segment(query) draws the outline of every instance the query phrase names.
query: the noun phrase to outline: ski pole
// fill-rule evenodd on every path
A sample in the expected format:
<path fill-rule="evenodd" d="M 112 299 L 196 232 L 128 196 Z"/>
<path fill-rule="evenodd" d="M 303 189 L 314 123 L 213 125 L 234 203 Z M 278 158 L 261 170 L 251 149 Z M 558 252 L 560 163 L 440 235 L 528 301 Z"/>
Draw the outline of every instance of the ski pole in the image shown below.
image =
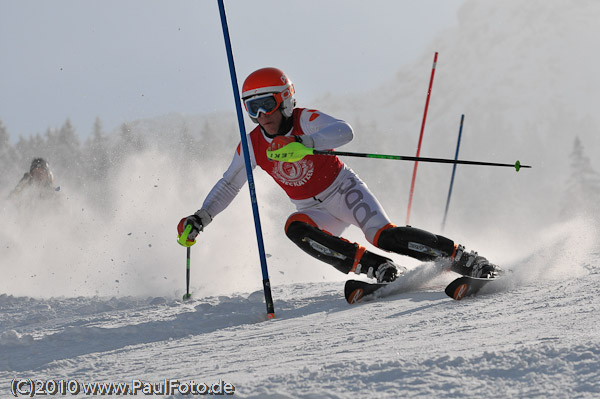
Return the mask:
<path fill-rule="evenodd" d="M 472 165 L 489 166 L 510 167 L 514 168 L 517 172 L 522 168 L 531 168 L 531 166 L 521 164 L 518 160 L 513 164 L 462 160 L 458 160 L 438 158 L 431 158 L 407 156 L 391 155 L 363 153 L 334 151 L 332 150 L 316 150 L 312 148 L 305 147 L 302 143 L 297 142 L 293 142 L 280 149 L 273 151 L 267 151 L 267 157 L 272 160 L 286 162 L 296 162 L 308 155 L 321 155 L 344 156 L 383 159 L 425 162 Z"/>
<path fill-rule="evenodd" d="M 187 254 L 186 281 L 186 294 L 183 295 L 183 299 L 184 301 L 191 298 L 191 295 L 189 291 L 190 281 L 190 259 L 191 247 L 187 247 Z"/>
<path fill-rule="evenodd" d="M 190 279 L 190 262 L 191 246 L 195 244 L 197 240 L 189 241 L 188 236 L 194 226 L 192 224 L 188 224 L 181 235 L 178 238 L 178 243 L 181 245 L 186 247 L 187 251 L 186 274 L 186 294 L 183 295 L 183 299 L 184 301 L 192 297 L 189 291 Z"/>

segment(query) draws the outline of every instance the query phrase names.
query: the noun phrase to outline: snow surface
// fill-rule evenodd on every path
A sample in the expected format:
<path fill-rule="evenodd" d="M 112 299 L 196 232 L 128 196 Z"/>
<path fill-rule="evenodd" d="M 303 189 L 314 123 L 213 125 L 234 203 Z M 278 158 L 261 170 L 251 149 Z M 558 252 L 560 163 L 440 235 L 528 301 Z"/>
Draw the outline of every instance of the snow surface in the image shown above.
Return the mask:
<path fill-rule="evenodd" d="M 443 288 L 456 274 L 438 275 L 433 264 L 419 265 L 409 270 L 410 284 L 399 280 L 392 295 L 351 306 L 344 301 L 341 282 L 300 283 L 273 287 L 277 319 L 266 321 L 262 292 L 214 297 L 195 296 L 186 302 L 164 297 L 66 297 L 42 299 L 1 295 L 0 391 L 6 398 L 12 378 L 75 379 L 84 382 L 158 382 L 168 379 L 213 383 L 221 379 L 235 385 L 235 396 L 251 398 L 352 398 L 357 397 L 500 398 L 513 397 L 592 398 L 600 396 L 600 341 L 597 328 L 600 303 L 597 293 L 600 282 L 598 235 L 584 220 L 558 226 L 542 238 L 542 246 L 527 257 L 507 266 L 514 272 L 492 290 L 476 298 L 454 301 L 443 294 Z"/>
<path fill-rule="evenodd" d="M 209 226 L 192 250 L 192 300 L 183 302 L 185 253 L 175 242 L 175 223 L 187 212 L 194 211 L 227 165 L 237 140 L 224 134 L 206 140 L 213 154 L 203 154 L 197 165 L 183 167 L 165 144 L 129 160 L 102 190 L 103 204 L 95 204 L 64 181 L 62 212 L 25 215 L 3 206 L 0 234 L 0 397 L 9 397 L 12 379 L 75 379 L 83 383 L 180 380 L 213 383 L 221 379 L 235 386 L 235 396 L 250 398 L 482 398 L 600 398 L 600 342 L 599 323 L 600 249 L 598 213 L 560 220 L 560 204 L 571 194 L 563 192 L 573 140 L 578 134 L 593 162 L 600 148 L 596 66 L 597 56 L 586 44 L 597 42 L 600 5 L 597 1 L 519 1 L 487 2 L 470 0 L 459 10 L 460 27 L 443 33 L 414 65 L 404 66 L 391 80 L 398 91 L 379 90 L 342 101 L 331 96 L 322 97 L 318 108 L 351 121 L 358 136 L 345 150 L 413 155 L 433 50 L 441 51 L 422 156 L 452 157 L 460 113 L 467 113 L 460 158 L 506 162 L 518 157 L 535 168 L 518 172 L 488 168 L 459 168 L 446 234 L 513 272 L 477 298 L 453 302 L 442 291 L 456 274 L 436 274 L 434 266 L 394 257 L 409 268 L 408 276 L 389 287 L 389 296 L 350 307 L 343 298 L 343 275 L 301 253 L 282 235 L 282 223 L 293 209 L 276 187 L 257 171 L 256 178 L 277 319 L 267 320 L 248 198 L 245 192 Z M 412 165 L 353 160 L 347 163 L 361 175 L 394 220 L 403 221 Z M 446 167 L 421 164 L 413 212 L 415 226 L 438 231 L 451 171 Z M 349 229 L 347 238 L 364 243 L 364 238 Z M 413 133 L 398 141 L 398 130 Z M 400 141 L 403 148 L 390 150 L 390 144 Z"/>

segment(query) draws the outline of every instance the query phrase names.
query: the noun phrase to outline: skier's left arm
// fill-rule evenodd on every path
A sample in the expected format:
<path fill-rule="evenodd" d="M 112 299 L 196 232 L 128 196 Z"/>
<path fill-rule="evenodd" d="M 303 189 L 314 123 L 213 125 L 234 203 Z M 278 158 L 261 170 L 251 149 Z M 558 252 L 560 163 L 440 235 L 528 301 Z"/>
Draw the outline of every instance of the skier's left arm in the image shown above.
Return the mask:
<path fill-rule="evenodd" d="M 352 127 L 346 122 L 323 113 L 315 110 L 304 109 L 300 117 L 300 126 L 305 134 L 300 137 L 303 145 L 320 150 L 324 150 L 337 148 L 352 141 L 354 134 Z"/>
<path fill-rule="evenodd" d="M 27 172 L 24 175 L 19 182 L 15 187 L 10 193 L 8 197 L 8 199 L 13 199 L 17 197 L 25 188 L 26 186 L 31 184 L 32 178 L 31 174 Z"/>

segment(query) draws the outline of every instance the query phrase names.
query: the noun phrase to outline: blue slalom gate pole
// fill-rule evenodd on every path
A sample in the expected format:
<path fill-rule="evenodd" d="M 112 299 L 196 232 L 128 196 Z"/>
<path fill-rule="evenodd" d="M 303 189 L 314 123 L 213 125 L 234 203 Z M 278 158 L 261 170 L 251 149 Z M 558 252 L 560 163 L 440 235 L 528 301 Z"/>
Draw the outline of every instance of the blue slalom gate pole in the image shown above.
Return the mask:
<path fill-rule="evenodd" d="M 457 164 L 453 164 L 453 168 L 448 195 L 441 229 L 443 233 L 445 227 L 447 215 L 449 207 L 453 186 L 455 175 Z M 455 156 L 455 160 L 459 159 L 458 158 L 459 151 L 461 139 L 462 131 L 464 120 L 464 114 L 462 114 L 461 117 L 460 125 L 457 143 L 456 151 Z"/>
<path fill-rule="evenodd" d="M 226 15 L 223 0 L 218 0 L 219 9 L 230 72 L 238 120 L 241 139 L 241 147 L 244 155 L 246 171 L 251 200 L 257 239 L 263 279 L 263 285 L 267 311 L 267 317 L 270 319 L 275 317 L 274 311 L 274 307 L 269 279 L 262 231 L 252 169 L 251 165 L 245 126 L 243 118 L 243 112 L 241 106 L 240 97 L 236 72 Z"/>

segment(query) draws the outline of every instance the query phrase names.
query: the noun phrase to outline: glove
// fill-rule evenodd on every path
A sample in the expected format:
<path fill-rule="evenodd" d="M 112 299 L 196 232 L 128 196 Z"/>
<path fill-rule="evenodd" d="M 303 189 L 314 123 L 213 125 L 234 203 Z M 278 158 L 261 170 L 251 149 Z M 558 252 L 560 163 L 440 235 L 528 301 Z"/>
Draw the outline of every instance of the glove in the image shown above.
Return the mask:
<path fill-rule="evenodd" d="M 272 141 L 268 148 L 269 151 L 274 151 L 284 147 L 289 144 L 295 142 L 300 141 L 295 138 L 299 136 L 276 136 Z"/>
<path fill-rule="evenodd" d="M 302 136 L 276 136 L 271 143 L 267 149 L 269 151 L 275 151 L 284 147 L 291 143 L 298 142 L 309 148 L 314 148 L 314 142 L 313 138 L 309 135 L 304 135 Z"/>
<path fill-rule="evenodd" d="M 177 227 L 178 232 L 178 236 L 181 236 L 187 225 L 191 224 L 192 228 L 187 238 L 187 242 L 193 242 L 199 233 L 206 226 L 212 221 L 212 218 L 208 212 L 204 209 L 200 209 L 194 214 L 187 217 L 182 218 L 179 223 Z"/>

